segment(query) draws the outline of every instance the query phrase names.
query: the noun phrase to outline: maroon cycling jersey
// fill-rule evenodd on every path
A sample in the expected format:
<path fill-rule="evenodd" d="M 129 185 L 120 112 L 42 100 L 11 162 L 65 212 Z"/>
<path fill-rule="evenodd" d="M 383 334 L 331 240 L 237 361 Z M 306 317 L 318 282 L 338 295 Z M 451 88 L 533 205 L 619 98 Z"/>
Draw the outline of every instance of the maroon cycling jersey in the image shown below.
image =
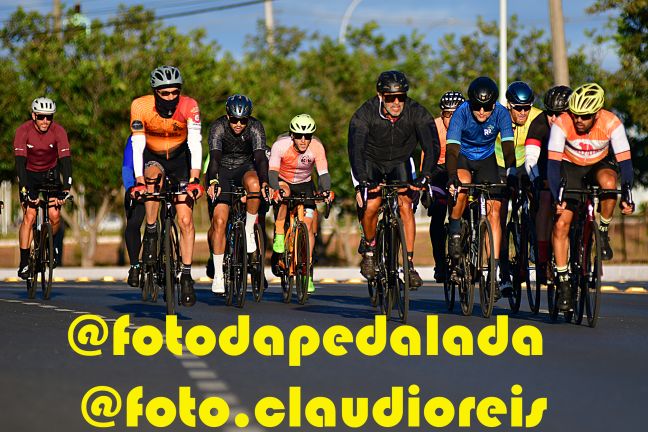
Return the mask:
<path fill-rule="evenodd" d="M 21 156 L 26 158 L 26 169 L 35 172 L 42 172 L 54 168 L 57 164 L 59 158 L 70 157 L 70 149 L 67 134 L 64 128 L 56 122 L 52 122 L 47 132 L 41 133 L 36 129 L 32 120 L 29 120 L 21 125 L 16 131 L 14 142 L 14 153 L 17 158 Z"/>

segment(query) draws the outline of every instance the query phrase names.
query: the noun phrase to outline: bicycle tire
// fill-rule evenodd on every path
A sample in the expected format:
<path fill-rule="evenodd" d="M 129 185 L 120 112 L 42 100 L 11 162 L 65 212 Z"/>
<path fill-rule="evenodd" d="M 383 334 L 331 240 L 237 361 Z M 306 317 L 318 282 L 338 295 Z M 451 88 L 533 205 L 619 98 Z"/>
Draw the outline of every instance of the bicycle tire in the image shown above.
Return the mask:
<path fill-rule="evenodd" d="M 26 280 L 27 290 L 29 299 L 34 299 L 36 295 L 36 287 L 38 279 L 38 258 L 40 254 L 39 252 L 40 246 L 39 247 L 40 237 L 39 232 L 34 225 L 32 232 L 32 240 L 30 246 L 30 252 L 28 262 L 29 274 Z"/>
<path fill-rule="evenodd" d="M 410 273 L 409 262 L 403 224 L 399 217 L 393 219 L 391 248 L 393 256 L 393 303 L 397 306 L 398 316 L 404 325 L 407 321 L 409 310 Z"/>
<path fill-rule="evenodd" d="M 596 326 L 600 312 L 601 292 L 602 258 L 600 235 L 598 227 L 595 221 L 590 221 L 589 226 L 590 232 L 588 236 L 587 243 L 584 266 L 585 274 L 583 278 L 583 291 L 585 299 L 585 308 L 588 326 L 592 328 Z"/>
<path fill-rule="evenodd" d="M 48 223 L 44 223 L 41 225 L 40 258 L 40 263 L 41 283 L 42 295 L 44 300 L 49 300 L 51 295 L 52 281 L 55 256 L 54 252 L 52 226 Z"/>
<path fill-rule="evenodd" d="M 446 308 L 450 313 L 454 309 L 455 299 L 455 291 L 457 287 L 455 280 L 453 280 L 452 264 L 452 260 L 448 252 L 448 241 L 445 241 L 445 261 L 442 263 L 445 267 L 445 276 L 443 284 L 444 284 L 444 296 Z M 448 231 L 448 226 L 449 225 L 445 224 L 445 232 L 446 238 Z M 455 277 L 456 279 L 456 272 Z"/>
<path fill-rule="evenodd" d="M 304 222 L 298 221 L 296 225 L 295 242 L 294 254 L 295 260 L 295 275 L 297 298 L 299 304 L 301 305 L 305 304 L 308 298 L 308 285 L 310 273 L 310 252 L 309 237 L 307 227 Z"/>
<path fill-rule="evenodd" d="M 386 231 L 384 222 L 382 219 L 378 222 L 376 234 L 376 249 L 374 253 L 376 260 L 375 277 L 374 281 L 375 285 L 376 293 L 375 293 L 377 305 L 381 314 L 388 315 L 390 308 L 391 292 L 387 280 L 387 246 L 385 241 L 386 237 L 385 232 Z"/>
<path fill-rule="evenodd" d="M 230 275 L 234 297 L 235 306 L 241 309 L 244 305 L 247 291 L 247 249 L 245 227 L 243 221 L 238 221 L 234 223 L 232 232 L 234 236 L 233 240 L 234 246 L 230 268 L 231 276 Z"/>
<path fill-rule="evenodd" d="M 253 295 L 255 302 L 260 302 L 262 298 L 265 288 L 264 284 L 265 272 L 265 245 L 263 232 L 258 224 L 254 224 L 254 229 L 257 251 L 253 254 L 253 258 L 248 265 L 251 269 L 251 279 Z"/>
<path fill-rule="evenodd" d="M 521 249 L 525 254 L 526 268 L 524 281 L 526 284 L 527 297 L 531 313 L 535 315 L 539 313 L 541 298 L 541 285 L 538 280 L 539 279 L 538 268 L 539 254 L 537 245 L 536 230 L 535 224 L 527 210 L 522 212 L 521 217 L 522 236 L 521 237 Z"/>
<path fill-rule="evenodd" d="M 163 262 L 165 279 L 164 290 L 167 315 L 175 315 L 175 306 L 176 298 L 175 294 L 176 264 L 175 250 L 172 238 L 173 234 L 172 222 L 171 219 L 166 219 L 164 223 L 164 230 L 163 249 L 164 247 Z"/>
<path fill-rule="evenodd" d="M 488 220 L 482 220 L 479 225 L 479 234 L 478 267 L 476 270 L 479 274 L 479 287 L 481 307 L 481 313 L 484 318 L 490 318 L 494 306 L 495 292 L 495 285 L 496 281 L 495 275 L 496 271 L 495 267 L 494 248 L 492 229 Z"/>
<path fill-rule="evenodd" d="M 519 311 L 521 300 L 522 281 L 526 272 L 525 254 L 522 248 L 524 233 L 521 224 L 517 224 L 512 221 L 506 225 L 506 234 L 508 241 L 508 250 L 509 274 L 511 278 L 512 287 L 511 296 L 507 298 L 512 313 L 516 313 Z"/>
<path fill-rule="evenodd" d="M 155 267 L 151 265 L 144 265 L 141 278 L 142 294 L 142 300 L 146 301 L 150 299 L 151 302 L 157 302 L 158 292 L 157 287 L 155 283 Z"/>

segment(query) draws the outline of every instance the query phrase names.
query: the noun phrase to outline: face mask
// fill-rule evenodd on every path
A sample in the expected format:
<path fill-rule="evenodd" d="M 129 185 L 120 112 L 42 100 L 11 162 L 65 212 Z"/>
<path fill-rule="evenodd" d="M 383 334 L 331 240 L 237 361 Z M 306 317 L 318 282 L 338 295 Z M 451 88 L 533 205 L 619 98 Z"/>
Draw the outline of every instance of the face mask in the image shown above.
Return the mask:
<path fill-rule="evenodd" d="M 157 91 L 154 91 L 155 102 L 155 106 L 158 113 L 161 117 L 166 118 L 171 118 L 175 112 L 175 111 L 180 99 L 180 95 L 172 100 L 166 100 L 162 98 L 158 95 Z"/>

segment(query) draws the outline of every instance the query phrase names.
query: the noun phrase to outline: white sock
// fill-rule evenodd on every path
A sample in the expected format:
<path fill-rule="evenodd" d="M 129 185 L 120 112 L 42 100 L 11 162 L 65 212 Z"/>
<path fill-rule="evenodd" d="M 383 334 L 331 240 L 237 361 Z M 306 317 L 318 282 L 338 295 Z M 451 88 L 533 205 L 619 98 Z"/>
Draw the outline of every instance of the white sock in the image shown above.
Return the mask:
<path fill-rule="evenodd" d="M 223 266 L 224 254 L 212 254 L 214 265 L 214 278 L 218 277 L 222 278 L 223 276 Z"/>
<path fill-rule="evenodd" d="M 246 219 L 245 226 L 247 246 L 247 252 L 252 253 L 256 251 L 256 242 L 254 236 L 254 227 L 257 218 L 257 214 L 252 214 L 246 211 Z"/>

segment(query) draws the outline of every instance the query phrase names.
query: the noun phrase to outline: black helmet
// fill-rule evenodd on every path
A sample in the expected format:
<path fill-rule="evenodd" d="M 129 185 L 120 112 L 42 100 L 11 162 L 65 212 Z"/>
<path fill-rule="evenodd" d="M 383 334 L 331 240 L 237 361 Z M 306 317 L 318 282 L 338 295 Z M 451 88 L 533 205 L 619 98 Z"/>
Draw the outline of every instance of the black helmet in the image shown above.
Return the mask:
<path fill-rule="evenodd" d="M 409 86 L 408 81 L 404 73 L 397 71 L 386 71 L 381 73 L 377 81 L 376 88 L 379 93 L 395 93 L 399 92 L 404 93 L 409 90 Z"/>
<path fill-rule="evenodd" d="M 252 112 L 252 102 L 247 96 L 236 94 L 229 97 L 226 102 L 226 111 L 228 115 L 233 117 L 242 118 L 249 117 Z"/>
<path fill-rule="evenodd" d="M 440 110 L 445 111 L 454 110 L 465 101 L 465 99 L 461 92 L 455 91 L 447 91 L 441 98 L 439 104 Z"/>
<path fill-rule="evenodd" d="M 543 102 L 546 110 L 550 111 L 559 112 L 565 112 L 568 108 L 568 100 L 573 91 L 570 87 L 566 86 L 556 86 L 551 88 L 545 93 Z"/>
<path fill-rule="evenodd" d="M 499 96 L 499 92 L 496 83 L 489 77 L 482 76 L 472 81 L 468 89 L 468 98 L 472 108 L 491 107 L 497 100 Z"/>
<path fill-rule="evenodd" d="M 522 81 L 513 81 L 508 87 L 506 93 L 506 98 L 509 103 L 515 105 L 528 105 L 533 104 L 535 98 L 534 94 L 532 90 L 528 84 Z"/>

